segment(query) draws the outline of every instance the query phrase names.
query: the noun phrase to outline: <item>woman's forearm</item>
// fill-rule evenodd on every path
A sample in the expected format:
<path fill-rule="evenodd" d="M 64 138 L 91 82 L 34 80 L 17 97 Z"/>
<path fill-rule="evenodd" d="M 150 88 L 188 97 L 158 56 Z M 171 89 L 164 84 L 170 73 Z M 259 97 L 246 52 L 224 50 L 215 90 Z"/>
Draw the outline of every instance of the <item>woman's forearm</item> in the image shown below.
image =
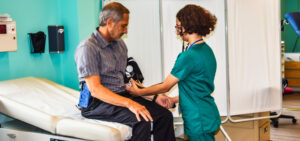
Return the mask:
<path fill-rule="evenodd" d="M 159 83 L 161 84 L 157 84 L 146 88 L 140 89 L 139 90 L 138 94 L 144 96 L 151 95 L 155 95 L 160 93 L 164 93 L 169 91 L 169 88 L 163 85 L 163 83 Z"/>

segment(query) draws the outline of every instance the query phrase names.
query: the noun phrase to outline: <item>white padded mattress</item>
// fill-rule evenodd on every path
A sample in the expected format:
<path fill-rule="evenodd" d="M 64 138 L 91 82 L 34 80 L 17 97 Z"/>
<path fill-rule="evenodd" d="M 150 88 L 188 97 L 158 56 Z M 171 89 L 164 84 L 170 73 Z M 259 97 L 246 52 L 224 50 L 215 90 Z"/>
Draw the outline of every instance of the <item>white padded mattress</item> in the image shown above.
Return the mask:
<path fill-rule="evenodd" d="M 43 129 L 52 133 L 66 136 L 70 136 L 90 140 L 126 140 L 131 138 L 131 128 L 125 125 L 117 123 L 87 119 L 81 116 L 80 112 L 75 106 L 78 102 L 79 92 L 45 79 L 32 77 L 18 79 L 5 81 L 0 81 L 0 112 L 12 117 Z"/>

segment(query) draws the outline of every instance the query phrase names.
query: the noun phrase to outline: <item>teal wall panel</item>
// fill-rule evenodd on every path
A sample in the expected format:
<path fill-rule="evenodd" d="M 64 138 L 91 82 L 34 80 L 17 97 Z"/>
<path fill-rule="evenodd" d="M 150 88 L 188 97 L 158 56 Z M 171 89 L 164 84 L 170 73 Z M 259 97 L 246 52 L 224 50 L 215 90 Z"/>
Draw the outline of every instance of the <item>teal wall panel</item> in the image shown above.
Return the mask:
<path fill-rule="evenodd" d="M 16 20 L 17 30 L 17 38 L 18 50 L 15 52 L 0 52 L 0 81 L 31 76 L 45 78 L 74 89 L 78 89 L 78 81 L 76 67 L 74 60 L 74 53 L 78 44 L 94 30 L 98 24 L 98 15 L 100 7 L 100 0 L 24 0 L 0 0 L 0 14 L 9 13 L 15 22 Z M 49 54 L 48 32 L 47 25 L 63 25 L 65 29 L 65 52 L 60 54 Z M 39 31 L 43 31 L 47 37 L 45 49 L 45 53 L 35 54 L 30 53 L 29 39 L 27 34 L 37 32 Z"/>
<path fill-rule="evenodd" d="M 98 15 L 99 17 L 100 7 L 100 0 L 88 0 L 91 2 L 87 3 L 86 0 L 78 0 L 78 7 L 79 14 L 78 12 L 79 22 L 79 29 L 80 33 L 79 38 L 81 40 L 83 40 L 89 36 L 95 29 L 99 24 Z"/>
<path fill-rule="evenodd" d="M 2 73 L 0 75 L 0 80 L 5 80 L 23 77 L 30 76 L 41 77 L 49 79 L 57 82 L 62 84 L 62 80 L 59 74 L 61 74 L 61 63 L 59 57 L 52 58 L 48 52 L 48 39 L 46 43 L 45 53 L 39 54 L 31 54 L 30 51 L 28 36 L 27 33 L 33 33 L 39 31 L 43 31 L 47 36 L 47 26 L 51 24 L 60 24 L 59 17 L 56 15 L 59 15 L 58 10 L 58 0 L 28 0 L 24 1 L 16 0 L 0 0 L 0 14 L 9 13 L 15 22 L 16 20 L 17 32 L 17 38 L 18 50 L 15 52 L 0 52 L 0 58 L 2 58 L 0 62 L 0 68 Z"/>
<path fill-rule="evenodd" d="M 68 87 L 75 88 L 73 89 L 78 89 L 78 82 L 76 66 L 74 60 L 74 53 L 76 48 L 79 43 L 79 37 L 78 16 L 78 5 L 77 1 L 71 0 L 62 0 L 64 1 L 60 1 L 59 5 L 61 20 L 62 25 L 64 25 L 65 31 L 65 52 L 61 54 L 62 64 L 61 63 L 62 72 L 61 70 L 63 84 Z"/>

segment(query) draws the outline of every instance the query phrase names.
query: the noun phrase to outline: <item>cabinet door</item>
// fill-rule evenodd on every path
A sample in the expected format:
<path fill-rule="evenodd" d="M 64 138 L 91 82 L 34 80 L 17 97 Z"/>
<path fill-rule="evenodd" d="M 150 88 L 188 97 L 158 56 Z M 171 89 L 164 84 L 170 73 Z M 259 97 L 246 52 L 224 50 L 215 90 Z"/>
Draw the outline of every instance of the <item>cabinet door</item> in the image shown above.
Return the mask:
<path fill-rule="evenodd" d="M 260 141 L 269 141 L 270 139 L 270 122 L 265 123 L 263 126 L 262 125 L 259 129 L 259 137 Z"/>

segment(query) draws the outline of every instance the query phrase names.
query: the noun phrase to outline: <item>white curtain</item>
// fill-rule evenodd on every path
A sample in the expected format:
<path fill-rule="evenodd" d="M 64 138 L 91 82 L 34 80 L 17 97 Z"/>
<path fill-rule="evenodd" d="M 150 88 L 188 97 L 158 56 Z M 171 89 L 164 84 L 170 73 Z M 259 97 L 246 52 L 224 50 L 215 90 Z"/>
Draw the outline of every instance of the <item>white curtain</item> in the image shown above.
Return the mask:
<path fill-rule="evenodd" d="M 228 10 L 228 42 L 229 74 L 230 96 L 230 114 L 233 115 L 262 112 L 266 111 L 277 110 L 281 109 L 281 88 L 280 39 L 280 0 L 227 0 Z"/>

